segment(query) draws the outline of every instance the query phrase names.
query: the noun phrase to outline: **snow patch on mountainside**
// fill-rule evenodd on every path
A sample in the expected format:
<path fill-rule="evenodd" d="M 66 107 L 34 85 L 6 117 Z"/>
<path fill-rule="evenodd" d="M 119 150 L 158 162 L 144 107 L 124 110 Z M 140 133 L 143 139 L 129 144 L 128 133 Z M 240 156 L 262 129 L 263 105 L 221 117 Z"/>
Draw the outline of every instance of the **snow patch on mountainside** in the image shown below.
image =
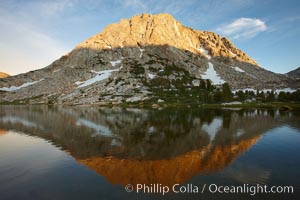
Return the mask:
<path fill-rule="evenodd" d="M 74 83 L 79 86 L 76 87 L 78 88 L 81 88 L 92 84 L 96 82 L 101 81 L 110 77 L 112 72 L 118 71 L 120 70 L 122 66 L 118 69 L 110 70 L 97 71 L 99 72 L 95 71 L 91 71 L 97 74 L 96 76 L 92 78 L 85 81 L 78 81 Z"/>
<path fill-rule="evenodd" d="M 54 70 L 53 73 L 59 72 L 61 69 L 56 69 L 58 70 Z"/>
<path fill-rule="evenodd" d="M 116 66 L 116 65 L 121 63 L 123 58 L 121 60 L 111 61 L 110 62 L 113 67 Z"/>
<path fill-rule="evenodd" d="M 28 82 L 23 84 L 19 86 L 4 87 L 0 88 L 0 91 L 7 91 L 9 92 L 14 91 L 30 86 L 35 84 L 44 80 L 45 79 L 41 79 L 38 81 Z"/>
<path fill-rule="evenodd" d="M 251 77 L 255 79 L 259 79 L 257 77 L 252 74 L 246 72 L 242 69 L 238 67 L 235 67 L 231 66 L 231 68 L 240 73 L 244 73 Z"/>
<path fill-rule="evenodd" d="M 148 77 L 151 79 L 153 79 L 156 75 L 149 73 L 148 72 Z"/>
<path fill-rule="evenodd" d="M 201 53 L 202 54 L 208 58 L 210 61 L 211 57 L 208 52 L 208 50 L 207 50 L 202 47 L 201 47 L 198 49 Z"/>
<path fill-rule="evenodd" d="M 143 54 L 143 52 L 146 50 L 139 47 L 140 52 L 140 56 L 138 57 L 142 58 Z"/>
<path fill-rule="evenodd" d="M 202 79 L 210 79 L 212 82 L 212 84 L 217 85 L 225 83 L 225 81 L 221 79 L 215 70 L 212 63 L 210 62 L 208 63 L 209 67 L 205 73 L 204 75 L 201 75 Z"/>
<path fill-rule="evenodd" d="M 239 91 L 244 91 L 242 92 L 250 91 L 255 92 L 258 90 L 251 88 L 247 88 L 243 89 L 240 89 L 234 90 L 231 92 L 235 93 Z"/>
<path fill-rule="evenodd" d="M 255 79 L 259 79 L 257 77 L 252 74 L 247 73 L 247 75 Z"/>
<path fill-rule="evenodd" d="M 283 89 L 278 89 L 275 91 L 276 93 L 285 92 L 287 93 L 288 92 L 292 93 L 296 91 L 297 90 L 289 88 L 285 88 Z"/>
<path fill-rule="evenodd" d="M 245 71 L 238 67 L 232 67 L 235 71 L 239 72 L 244 73 Z"/>
<path fill-rule="evenodd" d="M 296 91 L 295 89 L 288 88 L 285 88 L 281 89 L 274 89 L 276 90 L 270 89 L 263 89 L 259 90 L 259 92 L 263 92 L 265 93 L 273 91 L 274 93 L 279 94 L 281 92 L 285 92 L 285 93 L 289 92 L 292 93 Z M 251 91 L 256 93 L 257 91 L 257 89 L 250 88 L 246 88 L 244 89 L 240 89 L 232 91 L 232 92 L 237 93 L 235 92 L 241 91 L 245 92 L 247 91 Z"/>

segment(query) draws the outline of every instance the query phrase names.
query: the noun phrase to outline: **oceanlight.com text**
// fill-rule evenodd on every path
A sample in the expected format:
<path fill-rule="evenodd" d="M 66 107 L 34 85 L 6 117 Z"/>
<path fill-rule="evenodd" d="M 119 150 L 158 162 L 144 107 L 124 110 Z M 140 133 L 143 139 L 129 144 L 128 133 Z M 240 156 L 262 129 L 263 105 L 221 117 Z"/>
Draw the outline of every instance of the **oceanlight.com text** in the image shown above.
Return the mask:
<path fill-rule="evenodd" d="M 175 184 L 172 186 L 168 186 L 160 184 L 152 184 L 148 185 L 144 184 L 139 184 L 133 185 L 129 184 L 125 186 L 125 191 L 130 192 L 142 193 L 147 194 L 160 194 L 164 195 L 168 193 L 181 193 L 200 194 L 207 193 L 218 194 L 216 193 L 223 194 L 248 194 L 252 196 L 258 194 L 290 194 L 294 193 L 294 186 L 270 186 L 258 184 L 254 185 L 247 184 L 239 185 L 230 185 L 232 186 L 227 185 L 207 184 L 200 185 L 188 184 L 185 185 Z"/>

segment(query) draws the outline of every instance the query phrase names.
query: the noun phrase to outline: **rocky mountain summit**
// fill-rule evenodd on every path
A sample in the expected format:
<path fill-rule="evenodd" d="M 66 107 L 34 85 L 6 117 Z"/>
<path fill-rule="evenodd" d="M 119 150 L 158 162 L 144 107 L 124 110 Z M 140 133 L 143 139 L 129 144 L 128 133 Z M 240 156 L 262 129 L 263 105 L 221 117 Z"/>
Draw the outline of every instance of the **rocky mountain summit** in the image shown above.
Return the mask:
<path fill-rule="evenodd" d="M 100 33 L 90 38 L 77 46 L 75 49 L 82 49 L 82 48 L 98 50 L 105 49 L 112 49 L 128 47 L 135 47 L 158 46 L 167 45 L 182 50 L 186 50 L 197 55 L 202 52 L 203 56 L 205 51 L 212 57 L 223 57 L 234 58 L 237 60 L 247 62 L 256 65 L 256 62 L 240 50 L 234 47 L 234 45 L 227 39 L 212 32 L 204 31 L 196 31 L 190 28 L 184 26 L 179 22 L 174 19 L 170 14 L 161 14 L 155 15 L 143 14 L 135 16 L 130 19 L 121 20 L 120 23 L 112 24 L 108 26 Z"/>
<path fill-rule="evenodd" d="M 273 73 L 262 68 L 246 54 L 237 48 L 226 38 L 212 32 L 195 30 L 184 26 L 168 14 L 161 14 L 155 15 L 144 14 L 135 16 L 130 19 L 123 19 L 118 23 L 109 25 L 100 33 L 95 35 L 79 44 L 70 52 L 43 69 L 37 70 L 0 80 L 0 102 L 75 104 L 104 104 L 111 103 L 116 104 L 127 102 L 147 101 L 153 99 L 157 101 L 163 101 L 162 96 L 173 95 L 175 99 L 197 96 L 197 92 L 205 79 L 209 79 L 212 85 L 218 85 L 227 82 L 233 90 L 250 88 L 257 89 L 268 89 L 273 90 L 287 88 L 298 89 L 300 84 L 287 76 Z"/>

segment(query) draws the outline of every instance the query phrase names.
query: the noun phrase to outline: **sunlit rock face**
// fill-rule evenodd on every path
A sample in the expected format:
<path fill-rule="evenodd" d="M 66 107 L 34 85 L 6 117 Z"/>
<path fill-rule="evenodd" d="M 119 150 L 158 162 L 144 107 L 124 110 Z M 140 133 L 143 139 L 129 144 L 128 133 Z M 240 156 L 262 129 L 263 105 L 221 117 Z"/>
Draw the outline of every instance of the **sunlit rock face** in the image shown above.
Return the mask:
<path fill-rule="evenodd" d="M 0 72 L 0 78 L 5 78 L 11 76 L 9 74 L 2 72 Z"/>
<path fill-rule="evenodd" d="M 154 92 L 155 88 L 166 89 L 176 92 L 182 90 L 186 91 L 188 99 L 190 89 L 199 87 L 199 82 L 204 79 L 210 79 L 212 83 L 217 85 L 225 82 L 229 83 L 233 90 L 249 88 L 255 89 L 280 89 L 287 88 L 296 89 L 300 87 L 300 83 L 295 79 L 268 71 L 259 66 L 255 61 L 242 51 L 237 48 L 226 38 L 212 32 L 191 29 L 185 26 L 168 14 L 159 14 L 155 15 L 143 14 L 134 16 L 130 19 L 123 19 L 118 23 L 108 25 L 103 31 L 80 43 L 71 51 L 45 68 L 19 75 L 0 79 L 0 102 L 11 102 L 29 104 L 41 103 L 46 104 L 70 104 L 74 105 L 81 104 L 116 104 L 147 101 L 154 99 L 160 99 L 161 95 Z"/>
<path fill-rule="evenodd" d="M 166 45 L 183 50 L 187 50 L 195 54 L 206 55 L 199 49 L 205 49 L 210 56 L 215 57 L 224 57 L 233 58 L 244 62 L 248 62 L 257 66 L 256 62 L 240 50 L 235 47 L 229 40 L 214 33 L 206 31 L 194 30 L 181 24 L 180 22 L 174 19 L 172 15 L 166 14 L 156 14 L 158 15 L 145 14 L 141 15 L 134 16 L 130 19 L 123 19 L 118 23 L 112 24 L 108 26 L 100 33 L 79 44 L 75 49 L 111 49 L 127 47 L 134 47 L 138 46 L 141 48 L 149 46 L 157 46 Z M 139 54 L 140 52 L 135 52 Z"/>

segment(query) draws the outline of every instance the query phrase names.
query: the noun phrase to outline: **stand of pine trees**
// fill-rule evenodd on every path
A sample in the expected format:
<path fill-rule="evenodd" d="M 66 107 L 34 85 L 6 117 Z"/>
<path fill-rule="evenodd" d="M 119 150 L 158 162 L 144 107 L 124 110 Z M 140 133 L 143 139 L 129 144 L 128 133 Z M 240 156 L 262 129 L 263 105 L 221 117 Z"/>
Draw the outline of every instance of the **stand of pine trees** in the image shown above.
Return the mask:
<path fill-rule="evenodd" d="M 200 83 L 200 88 L 201 92 L 200 93 L 199 100 L 204 103 L 221 103 L 234 101 L 247 102 L 249 101 L 254 102 L 254 101 L 261 102 L 300 102 L 300 90 L 291 93 L 289 92 L 285 92 L 281 91 L 279 94 L 274 92 L 275 91 L 268 91 L 266 92 L 257 90 L 256 92 L 249 90 L 243 91 L 241 90 L 234 93 L 232 92 L 230 87 L 228 83 L 224 83 L 221 87 L 216 87 L 208 80 L 204 81 L 203 79 Z"/>

